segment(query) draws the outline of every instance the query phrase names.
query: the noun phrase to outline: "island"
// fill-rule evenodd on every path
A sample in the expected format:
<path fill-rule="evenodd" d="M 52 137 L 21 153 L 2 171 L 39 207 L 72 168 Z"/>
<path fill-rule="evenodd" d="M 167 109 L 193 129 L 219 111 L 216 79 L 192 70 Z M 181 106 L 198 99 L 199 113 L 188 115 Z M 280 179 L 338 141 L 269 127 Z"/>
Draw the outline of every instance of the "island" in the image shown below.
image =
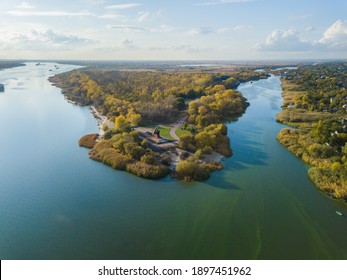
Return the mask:
<path fill-rule="evenodd" d="M 213 171 L 222 169 L 221 158 L 232 156 L 232 151 L 224 122 L 228 119 L 241 115 L 249 104 L 241 94 L 235 90 L 239 83 L 269 77 L 262 72 L 256 72 L 249 68 L 241 69 L 181 69 L 111 69 L 96 67 L 87 67 L 56 75 L 50 78 L 51 82 L 60 88 L 69 101 L 79 105 L 90 106 L 94 115 L 100 120 L 100 133 L 83 136 L 80 140 L 79 144 L 90 149 L 89 154 L 91 159 L 102 162 L 118 170 L 124 170 L 144 178 L 155 179 L 164 177 L 170 173 L 172 177 L 187 181 L 207 179 Z"/>
<path fill-rule="evenodd" d="M 333 197 L 338 199 L 347 200 L 347 62 L 334 63 L 330 62 L 310 65 L 304 65 L 300 66 L 296 69 L 281 71 L 284 102 L 283 105 L 283 111 L 277 116 L 277 120 L 292 127 L 283 129 L 277 137 L 280 143 L 305 162 L 311 165 L 308 171 L 308 175 L 318 188 Z"/>

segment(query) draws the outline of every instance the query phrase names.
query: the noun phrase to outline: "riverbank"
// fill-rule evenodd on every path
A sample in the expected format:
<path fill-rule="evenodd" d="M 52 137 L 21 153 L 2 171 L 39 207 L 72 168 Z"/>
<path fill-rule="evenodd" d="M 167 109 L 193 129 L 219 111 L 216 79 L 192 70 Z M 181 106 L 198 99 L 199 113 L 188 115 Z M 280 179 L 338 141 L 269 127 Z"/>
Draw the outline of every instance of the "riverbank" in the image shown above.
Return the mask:
<path fill-rule="evenodd" d="M 326 193 L 333 198 L 347 201 L 347 183 L 346 156 L 347 150 L 345 147 L 347 136 L 343 122 L 347 114 L 337 112 L 315 111 L 310 111 L 306 109 L 300 108 L 295 103 L 303 96 L 309 96 L 309 92 L 302 90 L 298 91 L 299 85 L 295 82 L 282 79 L 282 85 L 284 101 L 281 113 L 277 115 L 277 121 L 296 128 L 294 129 L 285 128 L 281 130 L 277 136 L 277 140 L 290 151 L 305 162 L 311 165 L 308 171 L 308 176 L 314 183 L 317 188 Z M 306 98 L 308 103 L 311 101 Z"/>

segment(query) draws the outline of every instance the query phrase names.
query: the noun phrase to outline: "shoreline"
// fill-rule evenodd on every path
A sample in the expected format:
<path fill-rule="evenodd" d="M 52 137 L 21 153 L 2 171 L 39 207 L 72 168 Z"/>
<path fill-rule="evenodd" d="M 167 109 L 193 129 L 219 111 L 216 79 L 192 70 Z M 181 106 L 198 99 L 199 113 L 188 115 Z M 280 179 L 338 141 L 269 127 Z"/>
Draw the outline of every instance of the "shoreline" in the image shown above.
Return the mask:
<path fill-rule="evenodd" d="M 90 106 L 89 107 L 90 111 L 98 123 L 99 134 L 99 138 L 102 138 L 106 131 L 104 129 L 104 125 L 107 125 L 107 128 L 110 129 L 114 127 L 114 123 L 110 121 L 107 117 L 103 115 L 92 105 Z"/>
<path fill-rule="evenodd" d="M 309 111 L 304 109 L 294 108 L 288 108 L 288 101 L 294 101 L 294 98 L 285 98 L 289 96 L 293 97 L 293 92 L 298 95 L 307 92 L 303 90 L 297 91 L 298 86 L 296 83 L 285 81 L 282 85 L 283 106 L 281 111 L 276 117 L 276 121 L 289 127 L 281 129 L 276 138 L 279 143 L 296 157 L 309 166 L 307 173 L 309 179 L 318 190 L 331 199 L 347 204 L 346 192 L 342 181 L 333 171 L 332 167 L 335 162 L 332 156 L 322 157 L 310 153 L 310 147 L 330 147 L 329 143 L 322 144 L 314 139 L 311 135 L 312 130 L 318 122 L 344 118 L 340 113 Z"/>

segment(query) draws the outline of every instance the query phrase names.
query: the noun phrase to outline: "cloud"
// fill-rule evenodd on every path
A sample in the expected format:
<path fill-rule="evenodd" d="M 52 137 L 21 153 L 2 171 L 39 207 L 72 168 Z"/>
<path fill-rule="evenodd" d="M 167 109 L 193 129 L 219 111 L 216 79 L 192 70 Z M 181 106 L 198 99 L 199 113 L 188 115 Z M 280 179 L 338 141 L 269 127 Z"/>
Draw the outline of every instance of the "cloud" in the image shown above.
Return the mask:
<path fill-rule="evenodd" d="M 74 47 L 80 46 L 84 46 L 88 44 L 96 43 L 92 40 L 74 35 L 59 33 L 57 33 L 50 29 L 43 32 L 32 29 L 30 32 L 25 32 L 18 34 L 13 34 L 8 37 L 9 40 L 5 41 L 8 48 L 19 50 L 59 50 L 67 50 Z"/>
<path fill-rule="evenodd" d="M 224 27 L 216 29 L 209 27 L 202 27 L 198 28 L 193 28 L 191 29 L 187 32 L 185 33 L 191 36 L 203 35 L 214 34 L 220 34 L 225 33 L 230 31 L 230 28 L 226 27 Z"/>
<path fill-rule="evenodd" d="M 213 50 L 212 48 L 201 48 L 190 45 L 181 45 L 171 48 L 172 50 L 177 51 L 181 51 L 185 52 L 190 53 L 205 52 Z"/>
<path fill-rule="evenodd" d="M 151 27 L 150 32 L 157 33 L 166 33 L 174 31 L 177 28 L 172 27 L 168 25 L 160 25 L 159 28 L 152 28 Z"/>
<path fill-rule="evenodd" d="M 324 32 L 319 40 L 312 41 L 301 39 L 299 36 L 299 32 L 294 29 L 289 29 L 285 30 L 281 29 L 274 30 L 266 39 L 265 43 L 259 43 L 254 46 L 255 49 L 259 51 L 273 51 L 280 52 L 284 51 L 288 52 L 305 51 L 347 51 L 347 21 L 339 19 L 334 23 Z M 309 27 L 304 31 L 309 32 L 317 29 L 313 27 Z"/>
<path fill-rule="evenodd" d="M 137 48 L 133 41 L 128 39 L 122 39 L 121 41 L 117 42 L 115 48 L 119 49 L 123 49 L 132 50 L 137 49 Z"/>
<path fill-rule="evenodd" d="M 216 0 L 209 2 L 205 2 L 193 4 L 196 6 L 211 6 L 227 4 L 234 3 L 239 3 L 252 2 L 256 0 Z"/>
<path fill-rule="evenodd" d="M 345 48 L 346 51 L 347 47 L 347 21 L 345 20 L 338 20 L 325 31 L 323 35 L 319 41 L 319 43 L 331 49 L 331 48 L 340 49 Z"/>
<path fill-rule="evenodd" d="M 22 3 L 16 6 L 15 7 L 19 9 L 34 9 L 35 7 L 26 2 L 22 2 Z"/>
<path fill-rule="evenodd" d="M 232 29 L 235 31 L 237 31 L 249 29 L 253 28 L 253 26 L 251 25 L 239 25 L 237 26 L 236 26 Z"/>
<path fill-rule="evenodd" d="M 130 3 L 126 4 L 117 4 L 104 7 L 107 9 L 114 9 L 119 10 L 135 8 L 143 5 L 139 3 Z"/>
<path fill-rule="evenodd" d="M 209 34 L 214 33 L 214 30 L 212 28 L 208 27 L 204 27 L 200 28 L 193 28 L 187 32 L 187 34 L 192 36 L 199 35 L 205 35 Z"/>
<path fill-rule="evenodd" d="M 150 13 L 148 12 L 141 12 L 140 11 L 139 16 L 137 20 L 138 22 L 142 22 L 146 21 L 150 16 Z"/>
<path fill-rule="evenodd" d="M 48 17 L 48 16 L 52 17 L 56 17 L 71 16 L 69 17 L 78 16 L 90 16 L 95 15 L 91 13 L 86 11 L 78 12 L 55 11 L 23 11 L 16 10 L 18 11 L 8 11 L 7 14 L 14 16 L 18 16 L 25 17 L 29 16 L 42 17 Z"/>
<path fill-rule="evenodd" d="M 277 29 L 272 32 L 266 39 L 265 43 L 258 43 L 255 47 L 256 50 L 261 51 L 302 51 L 310 49 L 313 45 L 308 42 L 304 41 L 299 38 L 299 32 L 294 29 L 286 29 L 288 30 L 281 29 Z"/>
<path fill-rule="evenodd" d="M 110 29 L 114 29 L 119 31 L 122 32 L 144 32 L 149 31 L 146 29 L 141 27 L 129 25 L 108 25 L 107 27 Z"/>
<path fill-rule="evenodd" d="M 311 32 L 317 30 L 316 28 L 312 26 L 307 26 L 309 27 L 305 28 L 306 33 L 307 32 Z"/>
<path fill-rule="evenodd" d="M 94 49 L 95 51 L 102 52 L 112 52 L 124 50 L 132 51 L 133 50 L 137 50 L 138 48 L 135 43 L 131 40 L 127 39 L 123 39 L 115 43 L 115 45 L 111 47 L 98 48 Z"/>
<path fill-rule="evenodd" d="M 104 14 L 97 16 L 97 18 L 104 19 L 122 19 L 126 18 L 126 16 L 117 14 Z"/>
<path fill-rule="evenodd" d="M 148 12 L 142 11 L 138 13 L 138 16 L 137 21 L 141 23 L 147 21 L 152 21 L 158 18 L 164 17 L 163 16 L 163 11 L 161 10 L 159 10 L 155 12 Z"/>
<path fill-rule="evenodd" d="M 230 30 L 230 28 L 226 27 L 221 27 L 223 28 L 219 28 L 216 32 L 216 33 L 220 34 L 229 32 Z"/>

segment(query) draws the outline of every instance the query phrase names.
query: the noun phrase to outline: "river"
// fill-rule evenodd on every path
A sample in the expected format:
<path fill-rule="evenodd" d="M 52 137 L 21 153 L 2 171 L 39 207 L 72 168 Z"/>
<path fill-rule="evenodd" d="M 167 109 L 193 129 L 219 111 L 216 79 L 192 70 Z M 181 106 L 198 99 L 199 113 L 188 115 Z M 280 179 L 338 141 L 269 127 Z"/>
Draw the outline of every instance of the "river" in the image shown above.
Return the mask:
<path fill-rule="evenodd" d="M 264 80 L 242 84 L 238 88 L 249 101 L 251 105 L 239 120 L 227 124 L 234 156 L 224 161 L 225 169 L 216 173 L 206 182 L 184 183 L 167 178 L 157 181 L 145 180 L 124 172 L 117 171 L 89 159 L 87 150 L 77 145 L 78 139 L 85 134 L 97 132 L 97 123 L 87 107 L 82 107 L 66 102 L 59 89 L 51 85 L 46 79 L 53 74 L 78 68 L 72 65 L 58 65 L 59 69 L 48 63 L 37 65 L 28 62 L 25 67 L 18 67 L 0 71 L 0 83 L 5 84 L 5 92 L 0 94 L 0 259 L 347 259 L 347 218 L 336 215 L 337 210 L 347 214 L 346 206 L 325 196 L 316 189 L 307 177 L 307 167 L 277 142 L 275 136 L 283 126 L 274 121 L 282 103 L 280 79 L 274 76 Z"/>

